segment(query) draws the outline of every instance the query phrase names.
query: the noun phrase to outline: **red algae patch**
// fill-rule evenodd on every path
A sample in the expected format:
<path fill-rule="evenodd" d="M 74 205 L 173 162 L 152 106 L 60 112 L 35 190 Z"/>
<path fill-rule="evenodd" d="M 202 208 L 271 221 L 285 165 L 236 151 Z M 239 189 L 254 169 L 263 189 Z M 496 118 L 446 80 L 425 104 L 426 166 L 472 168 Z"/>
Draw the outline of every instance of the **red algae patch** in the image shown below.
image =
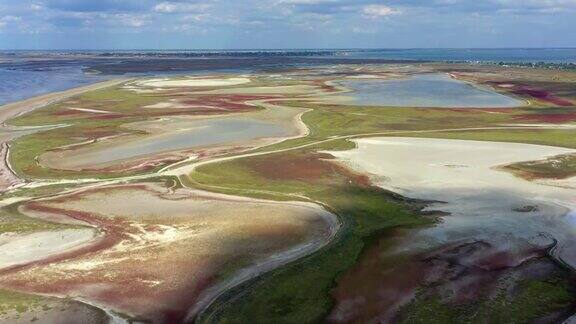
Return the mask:
<path fill-rule="evenodd" d="M 242 268 L 256 265 L 271 257 L 300 245 L 307 247 L 323 242 L 332 233 L 326 219 L 333 217 L 321 208 L 299 203 L 280 203 L 206 193 L 185 189 L 170 190 L 159 184 L 149 183 L 103 187 L 27 204 L 26 213 L 32 216 L 37 212 L 65 215 L 96 226 L 102 231 L 102 238 L 90 248 L 1 274 L 0 286 L 31 293 L 38 293 L 77 298 L 135 317 L 159 323 L 181 322 L 206 289 L 226 279 Z"/>

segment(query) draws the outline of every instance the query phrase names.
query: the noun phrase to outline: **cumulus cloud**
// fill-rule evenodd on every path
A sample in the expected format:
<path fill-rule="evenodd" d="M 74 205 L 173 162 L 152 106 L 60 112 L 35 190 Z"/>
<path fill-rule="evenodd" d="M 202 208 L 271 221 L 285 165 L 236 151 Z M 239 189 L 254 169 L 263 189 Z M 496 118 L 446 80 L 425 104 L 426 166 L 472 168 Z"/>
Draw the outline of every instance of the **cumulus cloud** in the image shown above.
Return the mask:
<path fill-rule="evenodd" d="M 364 16 L 371 19 L 376 19 L 388 16 L 399 14 L 402 13 L 398 10 L 384 5 L 379 5 L 373 4 L 375 5 L 368 5 L 363 7 L 361 11 Z"/>
<path fill-rule="evenodd" d="M 375 42 L 368 46 L 379 46 L 382 39 L 392 39 L 401 33 L 411 36 L 401 38 L 395 46 L 411 45 L 421 40 L 420 46 L 432 45 L 439 46 L 441 37 L 447 39 L 461 35 L 462 44 L 482 45 L 497 39 L 478 27 L 480 20 L 499 35 L 510 34 L 503 46 L 514 46 L 507 41 L 527 38 L 526 45 L 548 46 L 547 39 L 556 39 L 561 46 L 572 46 L 576 39 L 574 34 L 566 31 L 576 29 L 576 0 L 327 0 L 84 0 L 0 0 L 0 28 L 5 39 L 10 34 L 15 39 L 20 39 L 18 35 L 31 30 L 53 35 L 79 35 L 83 33 L 109 33 L 114 34 L 146 32 L 151 36 L 145 40 L 152 42 L 158 30 L 174 31 L 205 32 L 219 46 L 228 46 L 228 42 L 236 42 L 236 34 L 253 34 L 255 39 L 261 37 L 258 41 L 248 39 L 239 46 L 266 46 L 286 37 L 286 44 L 312 44 L 321 39 L 327 44 L 335 44 L 339 46 L 362 46 L 360 39 L 368 39 Z M 531 40 L 532 31 L 543 26 L 556 32 L 541 32 L 544 41 L 537 43 Z M 512 36 L 510 30 L 521 30 Z M 311 43 L 299 42 L 304 38 Z M 340 32 L 339 37 L 329 36 Z M 314 32 L 303 33 L 303 29 Z M 450 42 L 440 43 L 452 46 Z M 180 37 L 178 32 L 174 37 Z"/>

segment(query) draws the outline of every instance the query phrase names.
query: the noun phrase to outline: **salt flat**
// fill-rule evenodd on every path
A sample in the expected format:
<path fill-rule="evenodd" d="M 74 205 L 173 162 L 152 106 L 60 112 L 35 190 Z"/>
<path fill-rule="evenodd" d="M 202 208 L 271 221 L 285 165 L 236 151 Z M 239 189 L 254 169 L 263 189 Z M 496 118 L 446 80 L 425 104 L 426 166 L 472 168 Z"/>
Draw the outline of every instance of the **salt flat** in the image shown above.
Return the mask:
<path fill-rule="evenodd" d="M 92 229 L 87 228 L 85 229 L 70 229 L 55 231 L 50 231 L 11 235 L 9 234 L 0 235 L 0 269 L 31 262 L 45 258 L 51 254 L 61 253 L 78 247 L 89 242 L 95 238 L 96 231 Z"/>
<path fill-rule="evenodd" d="M 575 267 L 576 259 L 570 251 L 574 244 L 572 238 L 576 231 L 572 211 L 576 209 L 576 189 L 528 181 L 496 168 L 503 165 L 517 162 L 544 159 L 551 156 L 575 152 L 571 149 L 525 144 L 436 139 L 380 137 L 353 140 L 359 147 L 351 151 L 329 152 L 340 160 L 358 170 L 372 175 L 377 185 L 408 197 L 446 202 L 431 205 L 430 209 L 439 209 L 452 214 L 443 218 L 441 224 L 418 232 L 410 241 L 417 242 L 400 248 L 411 249 L 417 245 L 421 247 L 435 246 L 464 239 L 484 240 L 503 243 L 513 236 L 531 240 L 544 233 L 560 241 L 557 253 L 565 261 Z"/>
<path fill-rule="evenodd" d="M 195 78 L 188 78 L 186 79 L 175 80 L 165 79 L 151 79 L 139 82 L 138 81 L 138 85 L 142 86 L 163 88 L 182 87 L 213 87 L 230 86 L 243 84 L 251 82 L 249 78 L 229 78 L 217 79 Z"/>

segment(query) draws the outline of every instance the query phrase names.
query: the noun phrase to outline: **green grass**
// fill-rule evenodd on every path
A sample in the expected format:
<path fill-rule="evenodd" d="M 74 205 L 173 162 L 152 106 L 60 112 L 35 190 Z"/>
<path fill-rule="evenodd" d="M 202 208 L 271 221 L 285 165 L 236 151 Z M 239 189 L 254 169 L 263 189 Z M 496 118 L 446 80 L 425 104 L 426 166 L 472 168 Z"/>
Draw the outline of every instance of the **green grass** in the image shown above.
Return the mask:
<path fill-rule="evenodd" d="M 386 229 L 398 226 L 421 225 L 429 222 L 425 219 L 418 217 L 400 204 L 376 189 L 357 188 L 335 189 L 316 194 L 312 198 L 319 199 L 330 206 L 341 218 L 344 223 L 344 228 L 337 240 L 323 251 L 272 272 L 244 291 L 237 300 L 218 302 L 208 310 L 205 317 L 199 319 L 198 322 L 241 323 L 253 322 L 262 323 L 313 323 L 319 321 L 326 316 L 332 305 L 332 300 L 329 293 L 339 275 L 355 264 L 362 251 L 373 236 Z"/>
<path fill-rule="evenodd" d="M 525 129 L 521 130 L 515 129 L 510 129 L 506 130 L 486 130 L 464 131 L 438 132 L 424 133 L 420 133 L 416 135 L 404 134 L 394 136 L 408 136 L 451 139 L 471 140 L 484 141 L 524 143 L 533 144 L 554 146 L 570 148 L 576 148 L 576 130 L 551 130 Z"/>
<path fill-rule="evenodd" d="M 294 180 L 274 180 L 262 177 L 254 167 L 266 163 L 276 164 L 281 171 L 283 164 L 298 156 L 313 154 L 309 149 L 299 151 L 238 160 L 201 167 L 192 176 L 193 183 L 215 191 L 222 191 L 218 188 L 209 188 L 210 183 L 229 188 L 227 193 L 251 195 L 251 191 L 268 191 L 280 194 L 298 194 L 323 203 L 339 216 L 344 226 L 338 239 L 320 252 L 275 271 L 267 275 L 243 293 L 241 298 L 230 303 L 222 302 L 211 308 L 199 322 L 243 323 L 247 322 L 272 323 L 306 323 L 315 322 L 323 318 L 329 310 L 332 304 L 329 293 L 339 275 L 355 264 L 362 251 L 373 237 L 382 231 L 399 226 L 415 226 L 429 224 L 430 220 L 417 215 L 415 206 L 390 193 L 375 187 L 358 185 L 346 173 L 339 173 L 337 169 L 330 170 L 330 176 L 316 179 Z M 335 148 L 324 145 L 322 149 L 347 148 L 350 144 L 345 141 L 335 141 Z"/>
<path fill-rule="evenodd" d="M 37 157 L 46 152 L 62 146 L 83 142 L 88 139 L 117 134 L 142 134 L 142 132 L 127 129 L 121 126 L 125 124 L 149 119 L 151 116 L 141 106 L 157 102 L 162 99 L 140 95 L 114 87 L 88 92 L 70 99 L 79 101 L 79 103 L 67 104 L 68 100 L 48 106 L 10 120 L 11 125 L 24 126 L 68 125 L 68 126 L 40 132 L 24 136 L 14 141 L 11 148 L 10 162 L 15 172 L 24 178 L 50 178 L 54 179 L 67 178 L 106 178 L 119 176 L 104 173 L 85 171 L 79 172 L 58 170 L 41 167 L 36 161 Z M 118 119 L 95 119 L 99 115 L 81 113 L 70 115 L 61 115 L 60 112 L 66 112 L 69 107 L 105 110 L 122 114 Z M 124 175 L 135 174 L 128 172 Z"/>
<path fill-rule="evenodd" d="M 543 178 L 562 179 L 574 176 L 576 175 L 576 154 L 568 154 L 549 158 L 544 160 L 523 162 L 509 165 L 505 167 L 507 169 L 516 174 L 529 178 Z"/>
<path fill-rule="evenodd" d="M 9 312 L 24 313 L 33 308 L 41 308 L 47 300 L 42 297 L 20 293 L 2 289 L 0 289 L 0 316 L 9 313 Z"/>
<path fill-rule="evenodd" d="M 54 230 L 77 227 L 78 226 L 59 224 L 50 222 L 26 216 L 19 212 L 18 208 L 19 204 L 12 204 L 14 205 L 7 206 L 0 209 L 0 234 L 8 232 L 21 233 L 35 232 L 37 231 Z"/>
<path fill-rule="evenodd" d="M 415 131 L 472 127 L 487 127 L 502 123 L 513 123 L 512 117 L 523 110 L 519 109 L 510 109 L 508 114 L 491 114 L 479 112 L 468 112 L 460 110 L 411 108 L 399 107 L 368 107 L 346 106 L 325 106 L 300 102 L 284 102 L 283 105 L 313 109 L 302 116 L 302 120 L 311 129 L 308 137 L 290 140 L 261 150 L 268 150 L 292 147 L 328 138 L 332 136 L 342 136 L 381 132 L 388 132 Z"/>
<path fill-rule="evenodd" d="M 270 195 L 270 192 L 303 195 L 327 205 L 340 217 L 346 226 L 335 243 L 319 253 L 272 272 L 255 282 L 237 289 L 208 309 L 199 322 L 241 323 L 249 321 L 263 323 L 314 323 L 322 320 L 333 305 L 329 293 L 338 277 L 355 263 L 361 253 L 376 235 L 391 228 L 426 224 L 431 221 L 418 216 L 412 207 L 386 192 L 373 187 L 365 188 L 349 182 L 347 178 L 334 172 L 330 178 L 319 181 L 278 180 L 264 177 L 255 169 L 263 160 L 271 159 L 277 163 L 278 172 L 282 172 L 282 163 L 294 156 L 301 156 L 316 150 L 349 149 L 354 146 L 350 141 L 336 140 L 302 149 L 255 158 L 250 158 L 209 165 L 201 167 L 192 175 L 193 185 L 199 185 L 204 189 L 242 195 Z M 312 131 L 309 137 L 285 142 L 261 150 L 266 151 L 292 147 L 325 139 L 334 136 L 382 132 L 428 130 L 473 127 L 488 127 L 503 123 L 511 123 L 515 114 L 522 113 L 523 109 L 513 110 L 508 114 L 469 113 L 458 111 L 435 109 L 335 107 L 314 107 L 314 110 L 304 115 L 303 119 Z M 523 142 L 572 147 L 576 147 L 576 136 L 569 136 L 572 131 L 560 130 L 504 130 L 500 131 L 436 132 L 412 134 L 407 133 L 394 135 L 443 138 L 452 138 L 494 141 Z M 437 321 L 430 323 L 443 323 L 453 315 L 449 309 L 433 311 L 439 305 L 435 304 L 420 309 L 424 316 L 427 312 L 437 314 Z M 239 298 L 234 292 L 240 292 Z"/>
<path fill-rule="evenodd" d="M 561 312 L 569 310 L 574 301 L 574 293 L 569 289 L 568 279 L 555 278 L 548 280 L 529 280 L 520 282 L 513 295 L 504 291 L 500 292 L 495 299 L 485 299 L 475 303 L 454 305 L 446 303 L 437 296 L 424 298 L 418 297 L 402 311 L 403 317 L 401 324 L 426 324 L 430 323 L 447 324 L 453 323 L 472 324 L 490 323 L 501 324 L 517 324 L 530 323 L 555 312 Z"/>

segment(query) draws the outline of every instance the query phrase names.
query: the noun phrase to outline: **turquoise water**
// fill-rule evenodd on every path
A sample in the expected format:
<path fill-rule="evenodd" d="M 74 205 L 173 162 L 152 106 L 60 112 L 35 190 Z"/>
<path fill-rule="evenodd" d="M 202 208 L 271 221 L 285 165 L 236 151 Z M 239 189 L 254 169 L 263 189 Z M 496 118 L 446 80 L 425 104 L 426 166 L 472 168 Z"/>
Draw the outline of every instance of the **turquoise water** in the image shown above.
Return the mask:
<path fill-rule="evenodd" d="M 423 107 L 464 108 L 489 108 L 522 106 L 525 102 L 487 89 L 479 88 L 452 78 L 444 74 L 420 74 L 405 79 L 389 80 L 353 80 L 341 81 L 340 84 L 354 92 L 346 94 L 354 99 L 348 104 L 371 106 L 390 106 Z"/>

